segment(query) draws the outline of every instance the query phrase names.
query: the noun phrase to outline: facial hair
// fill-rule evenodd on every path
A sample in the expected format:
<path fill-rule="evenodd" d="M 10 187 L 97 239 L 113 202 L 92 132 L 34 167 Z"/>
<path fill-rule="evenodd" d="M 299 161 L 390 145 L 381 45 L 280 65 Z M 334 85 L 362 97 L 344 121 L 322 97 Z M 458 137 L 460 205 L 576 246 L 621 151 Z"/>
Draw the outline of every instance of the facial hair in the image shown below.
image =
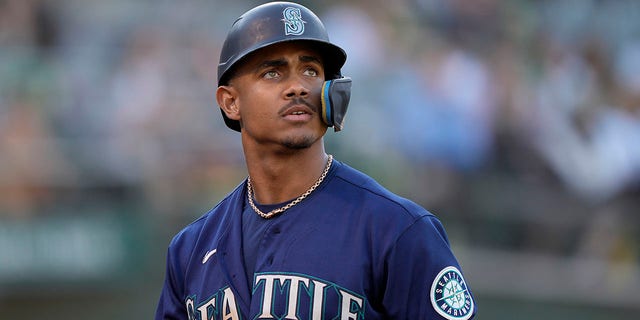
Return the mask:
<path fill-rule="evenodd" d="M 298 137 L 286 137 L 280 144 L 289 149 L 296 150 L 304 149 L 308 148 L 312 145 L 315 140 L 312 136 L 304 135 L 306 136 Z"/>
<path fill-rule="evenodd" d="M 316 140 L 314 136 L 308 135 L 302 136 L 290 136 L 286 137 L 281 141 L 281 145 L 289 149 L 293 150 L 297 150 L 309 148 Z M 292 101 L 286 106 L 280 110 L 285 110 L 291 106 L 296 105 L 303 104 L 310 108 L 313 112 L 317 113 L 319 112 L 319 108 L 305 99 L 297 98 Z"/>

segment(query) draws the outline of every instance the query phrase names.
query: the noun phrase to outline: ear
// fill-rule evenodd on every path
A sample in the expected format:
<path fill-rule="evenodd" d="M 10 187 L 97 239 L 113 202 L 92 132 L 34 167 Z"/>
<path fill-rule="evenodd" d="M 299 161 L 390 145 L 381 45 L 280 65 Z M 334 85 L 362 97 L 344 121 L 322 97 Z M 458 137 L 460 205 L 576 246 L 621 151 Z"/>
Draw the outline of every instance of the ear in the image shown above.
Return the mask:
<path fill-rule="evenodd" d="M 240 121 L 240 115 L 237 98 L 237 91 L 233 87 L 229 86 L 219 86 L 216 91 L 216 96 L 217 102 L 220 107 L 229 119 L 236 120 Z"/>

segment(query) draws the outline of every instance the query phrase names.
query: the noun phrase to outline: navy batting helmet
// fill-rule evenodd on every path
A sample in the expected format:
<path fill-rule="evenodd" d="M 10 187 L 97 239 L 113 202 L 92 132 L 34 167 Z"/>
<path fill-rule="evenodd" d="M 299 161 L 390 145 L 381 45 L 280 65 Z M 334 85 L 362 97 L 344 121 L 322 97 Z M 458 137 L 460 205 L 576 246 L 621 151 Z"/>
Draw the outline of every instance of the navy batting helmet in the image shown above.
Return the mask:
<path fill-rule="evenodd" d="M 278 43 L 290 41 L 307 41 L 315 47 L 323 57 L 326 80 L 342 78 L 341 69 L 346 60 L 346 54 L 344 50 L 330 42 L 326 29 L 318 17 L 309 9 L 299 4 L 287 2 L 271 2 L 256 7 L 241 15 L 233 24 L 227 36 L 223 45 L 218 66 L 218 86 L 226 85 L 233 74 L 233 69 L 243 58 L 259 49 Z M 239 121 L 228 118 L 225 113 L 221 110 L 226 125 L 233 130 L 240 131 Z"/>

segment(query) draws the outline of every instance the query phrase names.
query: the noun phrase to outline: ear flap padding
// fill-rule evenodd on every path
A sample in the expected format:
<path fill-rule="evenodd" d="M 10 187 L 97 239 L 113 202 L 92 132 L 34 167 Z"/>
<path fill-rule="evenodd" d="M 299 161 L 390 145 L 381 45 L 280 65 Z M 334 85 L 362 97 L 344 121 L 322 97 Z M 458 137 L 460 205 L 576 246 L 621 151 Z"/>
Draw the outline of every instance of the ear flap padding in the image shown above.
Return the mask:
<path fill-rule="evenodd" d="M 337 132 L 343 129 L 345 117 L 347 110 L 350 98 L 352 80 L 348 77 L 344 77 L 342 78 L 328 80 L 323 84 L 321 101 L 322 107 L 322 118 L 326 125 L 330 127 L 334 126 L 334 131 Z"/>

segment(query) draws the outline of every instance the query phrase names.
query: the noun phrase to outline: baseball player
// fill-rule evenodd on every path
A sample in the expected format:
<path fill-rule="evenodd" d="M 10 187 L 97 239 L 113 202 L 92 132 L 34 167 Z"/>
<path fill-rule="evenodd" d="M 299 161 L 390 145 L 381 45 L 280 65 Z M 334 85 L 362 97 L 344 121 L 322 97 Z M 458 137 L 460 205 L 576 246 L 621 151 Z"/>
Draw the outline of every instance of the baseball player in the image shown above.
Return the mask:
<path fill-rule="evenodd" d="M 226 125 L 240 134 L 249 176 L 216 206 L 176 235 L 169 245 L 164 285 L 156 312 L 156 319 L 314 319 L 471 319 L 477 309 L 473 296 L 449 244 L 444 228 L 437 218 L 420 206 L 388 191 L 371 178 L 325 153 L 323 137 L 329 126 L 341 131 L 350 95 L 351 79 L 342 76 L 341 69 L 346 60 L 345 51 L 330 42 L 323 24 L 313 12 L 298 4 L 274 1 L 249 10 L 234 22 L 222 48 L 218 69 L 217 101 Z"/>

